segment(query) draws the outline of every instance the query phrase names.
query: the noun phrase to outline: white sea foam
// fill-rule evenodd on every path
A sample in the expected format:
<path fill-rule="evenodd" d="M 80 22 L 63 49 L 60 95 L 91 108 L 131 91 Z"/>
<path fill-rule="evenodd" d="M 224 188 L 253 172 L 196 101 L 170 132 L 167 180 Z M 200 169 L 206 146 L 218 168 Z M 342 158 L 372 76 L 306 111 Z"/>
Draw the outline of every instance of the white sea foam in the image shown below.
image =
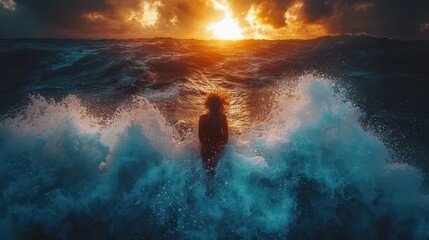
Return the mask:
<path fill-rule="evenodd" d="M 108 238 L 182 238 L 186 239 L 247 238 L 304 238 L 313 233 L 325 238 L 348 235 L 352 238 L 370 238 L 387 233 L 394 237 L 403 236 L 420 239 L 429 237 L 429 198 L 420 190 L 422 176 L 414 167 L 403 164 L 395 164 L 384 145 L 378 138 L 363 130 L 358 121 L 361 114 L 358 108 L 334 91 L 331 82 L 314 75 L 304 75 L 293 85 L 280 85 L 275 92 L 275 108 L 264 122 L 255 123 L 241 135 L 233 134 L 217 169 L 217 178 L 213 181 L 206 180 L 199 155 L 195 126 L 179 134 L 174 125 L 169 125 L 159 110 L 142 97 L 138 97 L 118 110 L 107 123 L 92 116 L 78 97 L 71 95 L 60 101 L 49 100 L 39 96 L 31 96 L 29 105 L 16 117 L 3 120 L 0 126 L 0 170 L 3 193 L 0 199 L 0 226 L 3 237 L 19 238 L 23 232 L 33 236 L 38 232 L 53 234 L 59 238 L 72 238 L 77 231 L 89 238 L 104 235 Z"/>

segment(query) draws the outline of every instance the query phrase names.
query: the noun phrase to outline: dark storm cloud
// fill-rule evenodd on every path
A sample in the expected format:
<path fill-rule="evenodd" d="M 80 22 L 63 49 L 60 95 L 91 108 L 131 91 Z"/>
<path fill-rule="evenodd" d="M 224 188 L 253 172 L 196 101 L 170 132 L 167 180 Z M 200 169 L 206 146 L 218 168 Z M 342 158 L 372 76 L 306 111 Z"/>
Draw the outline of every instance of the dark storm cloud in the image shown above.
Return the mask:
<path fill-rule="evenodd" d="M 89 11 L 104 11 L 109 8 L 109 4 L 104 0 L 72 0 L 74 1 L 66 0 L 16 0 L 18 6 L 25 6 L 33 10 L 39 19 L 46 24 L 56 26 L 60 28 L 71 29 L 76 29 L 81 27 L 84 23 L 82 17 L 82 13 Z"/>
<path fill-rule="evenodd" d="M 330 33 L 367 33 L 379 36 L 387 37 L 406 38 L 429 38 L 429 32 L 423 28 L 424 24 L 429 22 L 429 1 L 425 0 L 412 0 L 408 1 L 400 0 L 336 0 L 303 0 L 302 17 L 306 22 L 321 22 Z"/>
<path fill-rule="evenodd" d="M 334 10 L 335 0 L 303 0 L 303 9 L 305 20 L 310 22 L 314 22 L 321 18 L 328 17 L 332 16 L 334 14 Z"/>
<path fill-rule="evenodd" d="M 28 22 L 39 22 L 44 26 L 57 32 L 56 36 L 80 36 L 110 34 L 115 37 L 126 37 L 130 34 L 143 37 L 146 29 L 142 21 L 144 12 L 144 3 L 154 6 L 158 13 L 158 20 L 150 30 L 159 34 L 169 35 L 175 37 L 193 33 L 198 29 L 205 27 L 209 21 L 213 21 L 221 17 L 220 12 L 214 9 L 212 3 L 208 0 L 162 0 L 158 1 L 150 0 L 145 1 L 141 0 L 33 0 L 16 0 L 17 10 L 15 14 L 17 19 L 22 19 L 23 9 L 29 9 L 24 13 L 28 15 Z M 5 27 L 0 23 L 1 29 L 10 29 L 11 27 Z M 20 31 L 31 31 L 23 27 Z M 0 20 L 6 16 L 0 14 Z"/>
<path fill-rule="evenodd" d="M 230 1 L 234 14 L 243 20 L 252 5 L 258 9 L 257 17 L 264 23 L 268 24 L 275 28 L 280 28 L 287 27 L 284 14 L 293 4 L 301 2 L 302 6 L 299 18 L 303 23 L 315 23 L 322 24 L 329 33 L 367 33 L 379 36 L 387 37 L 406 38 L 420 38 L 429 39 L 429 0 L 412 0 L 408 1 L 402 0 L 240 0 Z"/>
<path fill-rule="evenodd" d="M 109 4 L 104 0 L 94 0 L 90 1 L 82 0 L 75 0 L 71 1 L 63 0 L 15 0 L 16 8 L 13 14 L 0 14 L 0 31 L 2 31 L 1 37 L 68 37 L 67 32 L 74 31 L 79 32 L 86 31 L 88 26 L 86 21 L 82 18 L 82 14 L 89 11 L 105 11 L 109 8 Z"/>
<path fill-rule="evenodd" d="M 429 33 L 421 32 L 420 25 L 429 22 L 429 1 L 425 0 L 411 0 L 407 1 L 395 0 L 379 0 L 374 2 L 374 6 L 367 11 L 359 14 L 355 10 L 355 14 L 345 15 L 340 19 L 336 25 L 332 25 L 335 31 L 342 31 L 347 29 L 347 27 L 352 27 L 350 23 L 356 22 L 356 18 L 361 18 L 363 23 L 356 27 L 358 30 L 370 32 L 372 34 L 384 36 L 390 36 L 402 38 L 416 38 L 429 37 Z M 368 29 L 365 29 L 366 25 Z"/>

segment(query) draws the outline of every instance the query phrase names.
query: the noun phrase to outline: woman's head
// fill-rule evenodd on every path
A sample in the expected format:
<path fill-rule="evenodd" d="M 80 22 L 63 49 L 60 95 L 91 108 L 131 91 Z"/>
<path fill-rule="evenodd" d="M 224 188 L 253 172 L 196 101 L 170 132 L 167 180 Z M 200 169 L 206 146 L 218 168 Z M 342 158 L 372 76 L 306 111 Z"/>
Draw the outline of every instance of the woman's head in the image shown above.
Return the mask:
<path fill-rule="evenodd" d="M 205 99 L 205 106 L 209 111 L 211 113 L 224 113 L 229 104 L 229 97 L 225 92 L 218 90 L 214 90 L 216 91 L 209 92 Z"/>

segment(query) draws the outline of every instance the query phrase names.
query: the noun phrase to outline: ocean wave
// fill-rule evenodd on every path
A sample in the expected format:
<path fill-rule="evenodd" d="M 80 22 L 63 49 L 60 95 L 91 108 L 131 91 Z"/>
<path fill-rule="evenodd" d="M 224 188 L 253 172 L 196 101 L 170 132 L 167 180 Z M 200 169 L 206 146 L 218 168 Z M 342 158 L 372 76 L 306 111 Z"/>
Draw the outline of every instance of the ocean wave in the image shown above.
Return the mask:
<path fill-rule="evenodd" d="M 424 239 L 429 237 L 429 196 L 421 189 L 422 173 L 412 166 L 396 161 L 395 157 L 378 137 L 361 126 L 362 112 L 339 91 L 332 81 L 312 74 L 300 76 L 295 82 L 282 82 L 269 94 L 273 96 L 273 107 L 262 121 L 254 122 L 241 132 L 234 132 L 217 169 L 215 180 L 206 179 L 199 155 L 195 124 L 171 124 L 159 109 L 142 96 L 137 96 L 119 108 L 106 120 L 94 116 L 78 96 L 70 95 L 61 100 L 51 100 L 34 94 L 29 104 L 18 115 L 1 120 L 0 127 L 0 170 L 3 193 L 0 197 L 0 228 L 3 239 L 26 238 L 119 238 L 132 239 L 139 238 L 162 239 L 168 238 L 189 239 L 249 238 L 334 239 Z"/>

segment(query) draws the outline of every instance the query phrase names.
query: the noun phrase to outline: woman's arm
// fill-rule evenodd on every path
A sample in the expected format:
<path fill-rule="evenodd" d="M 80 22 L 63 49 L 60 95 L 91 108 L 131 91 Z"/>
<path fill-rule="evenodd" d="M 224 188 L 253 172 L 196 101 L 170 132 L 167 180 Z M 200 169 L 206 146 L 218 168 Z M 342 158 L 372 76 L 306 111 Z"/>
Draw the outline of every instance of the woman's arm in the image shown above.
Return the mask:
<path fill-rule="evenodd" d="M 222 137 L 222 141 L 224 145 L 227 144 L 229 136 L 228 129 L 228 124 L 226 116 L 224 114 L 224 120 L 222 126 L 222 130 L 223 134 Z"/>
<path fill-rule="evenodd" d="M 198 130 L 198 135 L 200 143 L 202 143 L 203 139 L 203 116 L 201 116 L 199 117 Z"/>

